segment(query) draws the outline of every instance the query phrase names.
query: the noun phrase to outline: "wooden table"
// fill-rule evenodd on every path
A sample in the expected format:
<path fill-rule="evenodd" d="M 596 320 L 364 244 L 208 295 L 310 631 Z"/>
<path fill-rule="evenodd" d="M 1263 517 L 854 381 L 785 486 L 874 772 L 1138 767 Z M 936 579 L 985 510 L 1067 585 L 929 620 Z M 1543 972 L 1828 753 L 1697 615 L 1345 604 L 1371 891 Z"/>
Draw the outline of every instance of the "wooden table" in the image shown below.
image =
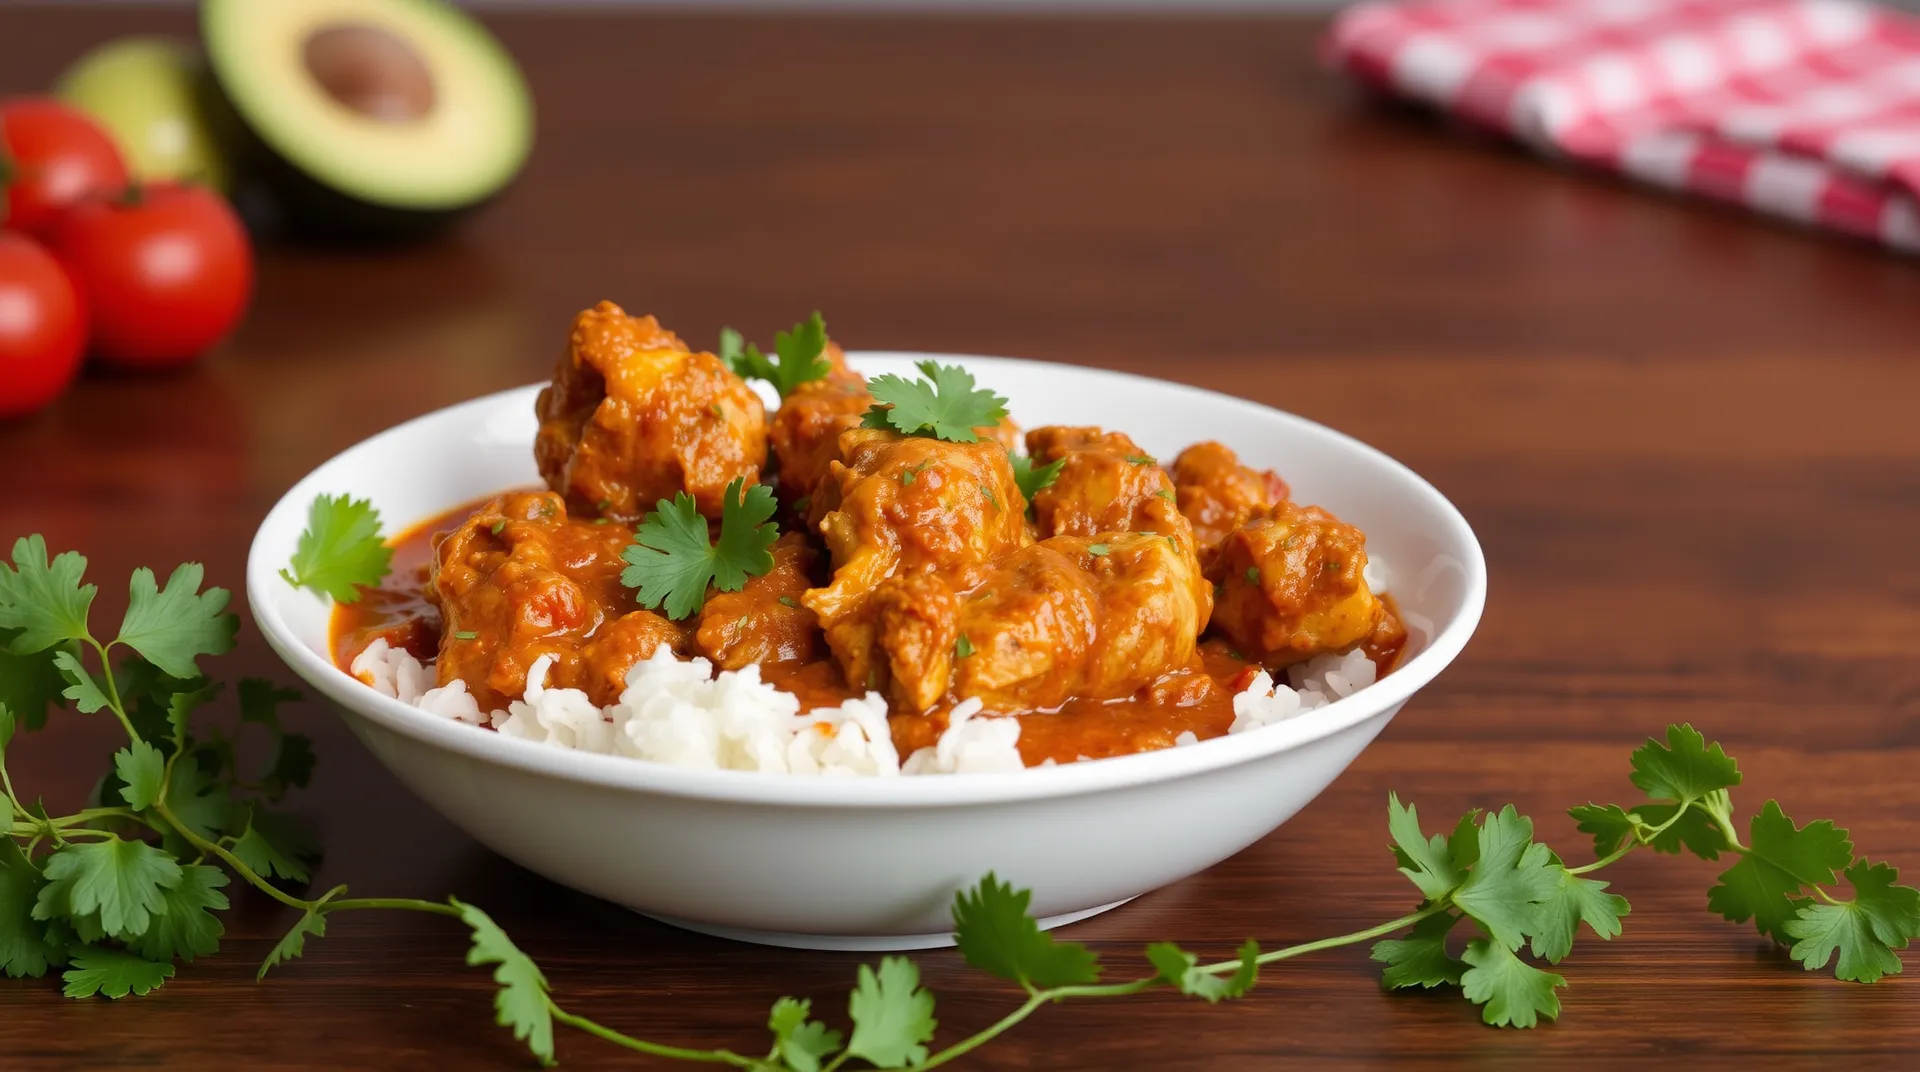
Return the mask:
<path fill-rule="evenodd" d="M 1629 797 L 1627 751 L 1671 721 L 1689 720 L 1725 741 L 1748 775 L 1736 801 L 1848 824 L 1862 850 L 1920 871 L 1920 580 L 1912 551 L 1920 526 L 1920 271 L 1891 255 L 1569 172 L 1365 101 L 1314 64 L 1318 24 L 1285 20 L 716 18 L 490 15 L 526 68 L 540 106 L 540 145 L 523 181 L 494 207 L 441 243 L 390 252 L 264 251 L 253 315 L 229 346 L 178 377 L 91 376 L 48 414 L 0 431 L 0 535 L 34 532 L 91 555 L 106 621 L 130 566 L 203 559 L 213 581 L 237 588 L 253 526 L 285 487 L 331 453 L 403 418 L 546 374 L 572 311 L 605 296 L 654 313 L 694 340 L 730 322 L 759 337 L 819 306 L 851 346 L 1004 353 L 1149 372 L 1284 406 L 1385 448 L 1453 497 L 1484 539 L 1493 582 L 1484 625 L 1466 653 L 1297 820 L 1234 859 L 1068 932 L 1118 959 L 1166 937 L 1219 954 L 1251 934 L 1272 945 L 1354 930 L 1404 912 L 1415 898 L 1385 853 L 1384 798 L 1391 787 L 1435 817 L 1511 801 L 1538 818 L 1545 839 L 1585 859 L 1565 806 Z M 1659 1057 L 1717 1064 L 1895 1063 L 1920 1051 L 1920 1001 L 1911 978 L 1863 988 L 1804 973 L 1780 951 L 1705 911 L 1711 864 L 1633 857 L 1609 874 L 1636 906 L 1622 938 L 1575 951 L 1562 1023 L 1528 1032 L 1487 1029 L 1458 997 L 1386 995 L 1361 949 L 1273 969 L 1252 999 L 1211 1009 L 1165 995 L 1049 1009 L 973 1061 L 973 1067 L 1149 1069 L 1381 1063 L 1596 1065 Z M 256 987 L 252 972 L 289 914 L 251 895 L 232 912 L 225 947 L 143 1001 L 70 1003 L 47 984 L 0 982 L 0 1065 L 23 1067 L 445 1068 L 526 1066 L 523 1052 L 490 1022 L 491 983 L 462 964 L 465 935 L 421 916 L 343 917 L 307 958 Z M 859 957 L 761 949 L 685 934 L 553 885 L 485 852 L 419 805 L 315 702 L 295 717 L 318 740 L 319 778 L 301 800 L 331 851 L 318 880 L 369 895 L 461 896 L 487 906 L 544 966 L 566 1005 L 637 1034 L 690 1045 L 755 1048 L 772 998 L 808 994 L 838 1017 Z M 79 49 L 117 31 L 187 28 L 177 12 L 0 11 L 0 88 L 40 87 Z M 15 747 L 14 776 L 59 806 L 82 798 L 116 736 L 111 723 L 72 715 Z M 991 1021 L 1014 1002 L 947 951 L 919 956 L 947 1039 Z M 625 1054 L 564 1034 L 560 1053 L 571 1068 L 628 1066 Z M 222 672 L 288 675 L 249 631 Z"/>

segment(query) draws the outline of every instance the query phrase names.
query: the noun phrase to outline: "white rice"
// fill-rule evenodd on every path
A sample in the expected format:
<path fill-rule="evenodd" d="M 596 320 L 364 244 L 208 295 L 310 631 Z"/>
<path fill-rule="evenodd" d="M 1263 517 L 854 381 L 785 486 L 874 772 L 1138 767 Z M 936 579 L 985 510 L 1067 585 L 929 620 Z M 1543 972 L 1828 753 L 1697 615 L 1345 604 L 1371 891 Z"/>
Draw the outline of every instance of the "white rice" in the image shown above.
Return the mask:
<path fill-rule="evenodd" d="M 1344 654 L 1324 654 L 1287 668 L 1288 685 L 1277 685 L 1266 671 L 1257 673 L 1247 687 L 1233 698 L 1234 721 L 1228 730 L 1231 735 L 1284 721 L 1348 695 L 1375 682 L 1377 669 L 1364 652 L 1357 649 Z"/>
<path fill-rule="evenodd" d="M 554 747 L 649 760 L 680 767 L 743 770 L 825 777 L 867 777 L 1023 770 L 1017 746 L 1021 726 L 1018 718 L 978 717 L 984 705 L 977 699 L 964 701 L 949 712 L 949 724 L 934 746 L 920 749 L 902 761 L 891 741 L 885 699 L 877 692 L 802 714 L 798 698 L 762 681 L 757 665 L 716 674 L 706 658 L 680 659 L 664 647 L 629 671 L 625 688 L 615 705 L 599 708 L 581 690 L 544 687 L 553 658 L 544 655 L 530 667 L 524 696 L 504 709 L 484 713 L 462 680 L 436 688 L 433 669 L 407 652 L 378 639 L 351 662 L 350 672 L 375 690 L 433 714 Z M 1321 655 L 1287 668 L 1285 685 L 1262 670 L 1233 700 L 1234 720 L 1228 732 L 1236 734 L 1281 722 L 1346 696 L 1376 681 L 1376 668 L 1362 651 Z M 1385 593 L 1390 574 L 1371 558 L 1364 571 L 1371 590 Z M 1199 743 L 1195 734 L 1187 730 L 1174 739 L 1176 748 Z"/>

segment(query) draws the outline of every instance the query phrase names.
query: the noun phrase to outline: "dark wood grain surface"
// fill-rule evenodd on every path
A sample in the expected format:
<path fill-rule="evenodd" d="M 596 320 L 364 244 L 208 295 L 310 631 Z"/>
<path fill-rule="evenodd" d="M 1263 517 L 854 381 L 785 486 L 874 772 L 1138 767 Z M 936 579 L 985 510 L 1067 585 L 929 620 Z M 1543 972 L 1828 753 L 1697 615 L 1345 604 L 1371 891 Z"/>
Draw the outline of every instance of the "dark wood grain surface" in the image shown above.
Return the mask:
<path fill-rule="evenodd" d="M 253 526 L 284 488 L 330 454 L 405 417 L 546 374 L 572 311 L 605 296 L 653 312 L 694 340 L 730 322 L 759 337 L 819 306 L 849 345 L 1010 354 L 1142 371 L 1284 406 L 1386 448 L 1452 496 L 1485 541 L 1493 587 L 1480 635 L 1333 787 L 1288 825 L 1235 859 L 1068 932 L 1120 959 L 1161 938 L 1222 952 L 1249 935 L 1274 945 L 1353 930 L 1405 911 L 1414 896 L 1385 853 L 1384 797 L 1391 787 L 1436 815 L 1512 801 L 1536 816 L 1547 839 L 1577 851 L 1566 805 L 1626 795 L 1626 752 L 1645 735 L 1682 718 L 1725 740 L 1748 774 L 1737 800 L 1849 824 L 1861 849 L 1920 870 L 1920 419 L 1920 267 L 1873 250 L 1565 171 L 1358 96 L 1315 66 L 1316 24 L 1290 21 L 741 19 L 521 14 L 492 20 L 524 64 L 539 102 L 540 142 L 523 182 L 445 241 L 390 252 L 263 251 L 257 305 L 232 343 L 177 377 L 90 376 L 50 413 L 0 432 L 0 536 L 34 531 L 91 555 L 107 615 L 129 567 L 205 560 L 212 580 L 237 589 Z M 974 1060 L 973 1067 L 1156 1069 L 1387 1064 L 1901 1064 L 1920 1053 L 1920 994 L 1911 978 L 1860 988 L 1802 972 L 1779 950 L 1704 910 L 1711 864 L 1635 857 L 1610 873 L 1635 906 L 1623 938 L 1574 953 L 1563 1022 L 1531 1032 L 1489 1030 L 1458 997 L 1384 995 L 1360 949 L 1287 964 L 1248 1001 L 1206 1009 L 1163 995 L 1051 1009 Z M 306 959 L 257 986 L 252 969 L 290 919 L 270 901 L 241 897 L 223 949 L 144 1001 L 70 1003 L 45 983 L 0 983 L 0 1067 L 521 1068 L 525 1054 L 490 1022 L 491 983 L 462 964 L 465 936 L 424 916 L 343 917 Z M 753 1049 L 772 998 L 810 995 L 838 1016 L 859 957 L 754 948 L 686 934 L 550 884 L 485 852 L 411 799 L 318 702 L 296 716 L 319 739 L 320 775 L 301 801 L 331 850 L 319 879 L 366 895 L 460 896 L 485 904 L 542 964 L 566 1005 L 647 1038 Z M 180 13 L 0 10 L 0 91 L 38 88 L 83 47 L 119 31 L 189 29 Z M 58 806 L 82 798 L 116 736 L 112 725 L 74 716 L 15 747 L 14 777 Z M 986 1024 L 1014 997 L 938 951 L 919 956 L 947 1038 Z M 578 1069 L 644 1064 L 590 1040 L 564 1035 L 560 1055 Z M 290 676 L 251 634 L 222 670 Z"/>

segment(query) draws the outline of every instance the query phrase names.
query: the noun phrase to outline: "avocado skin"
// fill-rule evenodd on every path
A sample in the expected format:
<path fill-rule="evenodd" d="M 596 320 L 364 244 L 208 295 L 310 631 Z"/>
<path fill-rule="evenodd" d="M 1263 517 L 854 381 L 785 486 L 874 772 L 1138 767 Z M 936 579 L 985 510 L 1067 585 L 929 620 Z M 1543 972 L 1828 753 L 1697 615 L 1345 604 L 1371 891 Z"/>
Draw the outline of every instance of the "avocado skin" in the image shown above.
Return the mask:
<path fill-rule="evenodd" d="M 262 239 L 313 245 L 380 246 L 416 241 L 438 234 L 486 202 L 439 210 L 402 209 L 370 203 L 322 184 L 290 163 L 250 130 L 237 123 L 233 151 L 241 166 L 232 199 L 251 233 Z"/>

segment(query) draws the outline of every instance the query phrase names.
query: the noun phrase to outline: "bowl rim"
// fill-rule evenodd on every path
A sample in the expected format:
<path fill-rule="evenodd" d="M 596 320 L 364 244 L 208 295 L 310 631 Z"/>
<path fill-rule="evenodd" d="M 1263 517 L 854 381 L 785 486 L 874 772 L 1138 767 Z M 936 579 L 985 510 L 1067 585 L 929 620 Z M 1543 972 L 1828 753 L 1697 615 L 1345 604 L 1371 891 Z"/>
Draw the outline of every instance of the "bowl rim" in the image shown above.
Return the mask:
<path fill-rule="evenodd" d="M 1146 387 L 1295 424 L 1402 476 L 1467 553 L 1459 562 L 1467 583 L 1459 612 L 1437 630 L 1428 646 L 1373 684 L 1317 709 L 1273 725 L 1184 746 L 1104 759 L 1008 772 L 872 778 L 815 778 L 747 771 L 691 769 L 627 757 L 573 751 L 504 735 L 428 713 L 376 692 L 301 641 L 280 613 L 279 598 L 321 598 L 286 585 L 266 545 L 270 531 L 292 523 L 301 528 L 314 495 L 352 490 L 319 487 L 321 475 L 353 453 L 373 450 L 419 424 L 532 398 L 540 383 L 511 388 L 424 413 L 344 448 L 295 482 L 265 515 L 249 547 L 245 585 L 254 622 L 272 649 L 300 678 L 337 703 L 349 720 L 360 719 L 428 746 L 498 766 L 588 785 L 689 799 L 798 807 L 938 807 L 1044 799 L 1143 786 L 1252 762 L 1317 742 L 1382 714 L 1390 714 L 1452 662 L 1474 633 L 1484 610 L 1487 582 L 1484 552 L 1466 519 L 1443 494 L 1401 462 L 1356 438 L 1284 410 L 1212 390 L 1128 372 L 1025 359 L 900 351 L 859 351 L 846 355 L 854 365 L 905 363 L 930 359 L 976 367 L 1036 368 L 1138 389 Z"/>

